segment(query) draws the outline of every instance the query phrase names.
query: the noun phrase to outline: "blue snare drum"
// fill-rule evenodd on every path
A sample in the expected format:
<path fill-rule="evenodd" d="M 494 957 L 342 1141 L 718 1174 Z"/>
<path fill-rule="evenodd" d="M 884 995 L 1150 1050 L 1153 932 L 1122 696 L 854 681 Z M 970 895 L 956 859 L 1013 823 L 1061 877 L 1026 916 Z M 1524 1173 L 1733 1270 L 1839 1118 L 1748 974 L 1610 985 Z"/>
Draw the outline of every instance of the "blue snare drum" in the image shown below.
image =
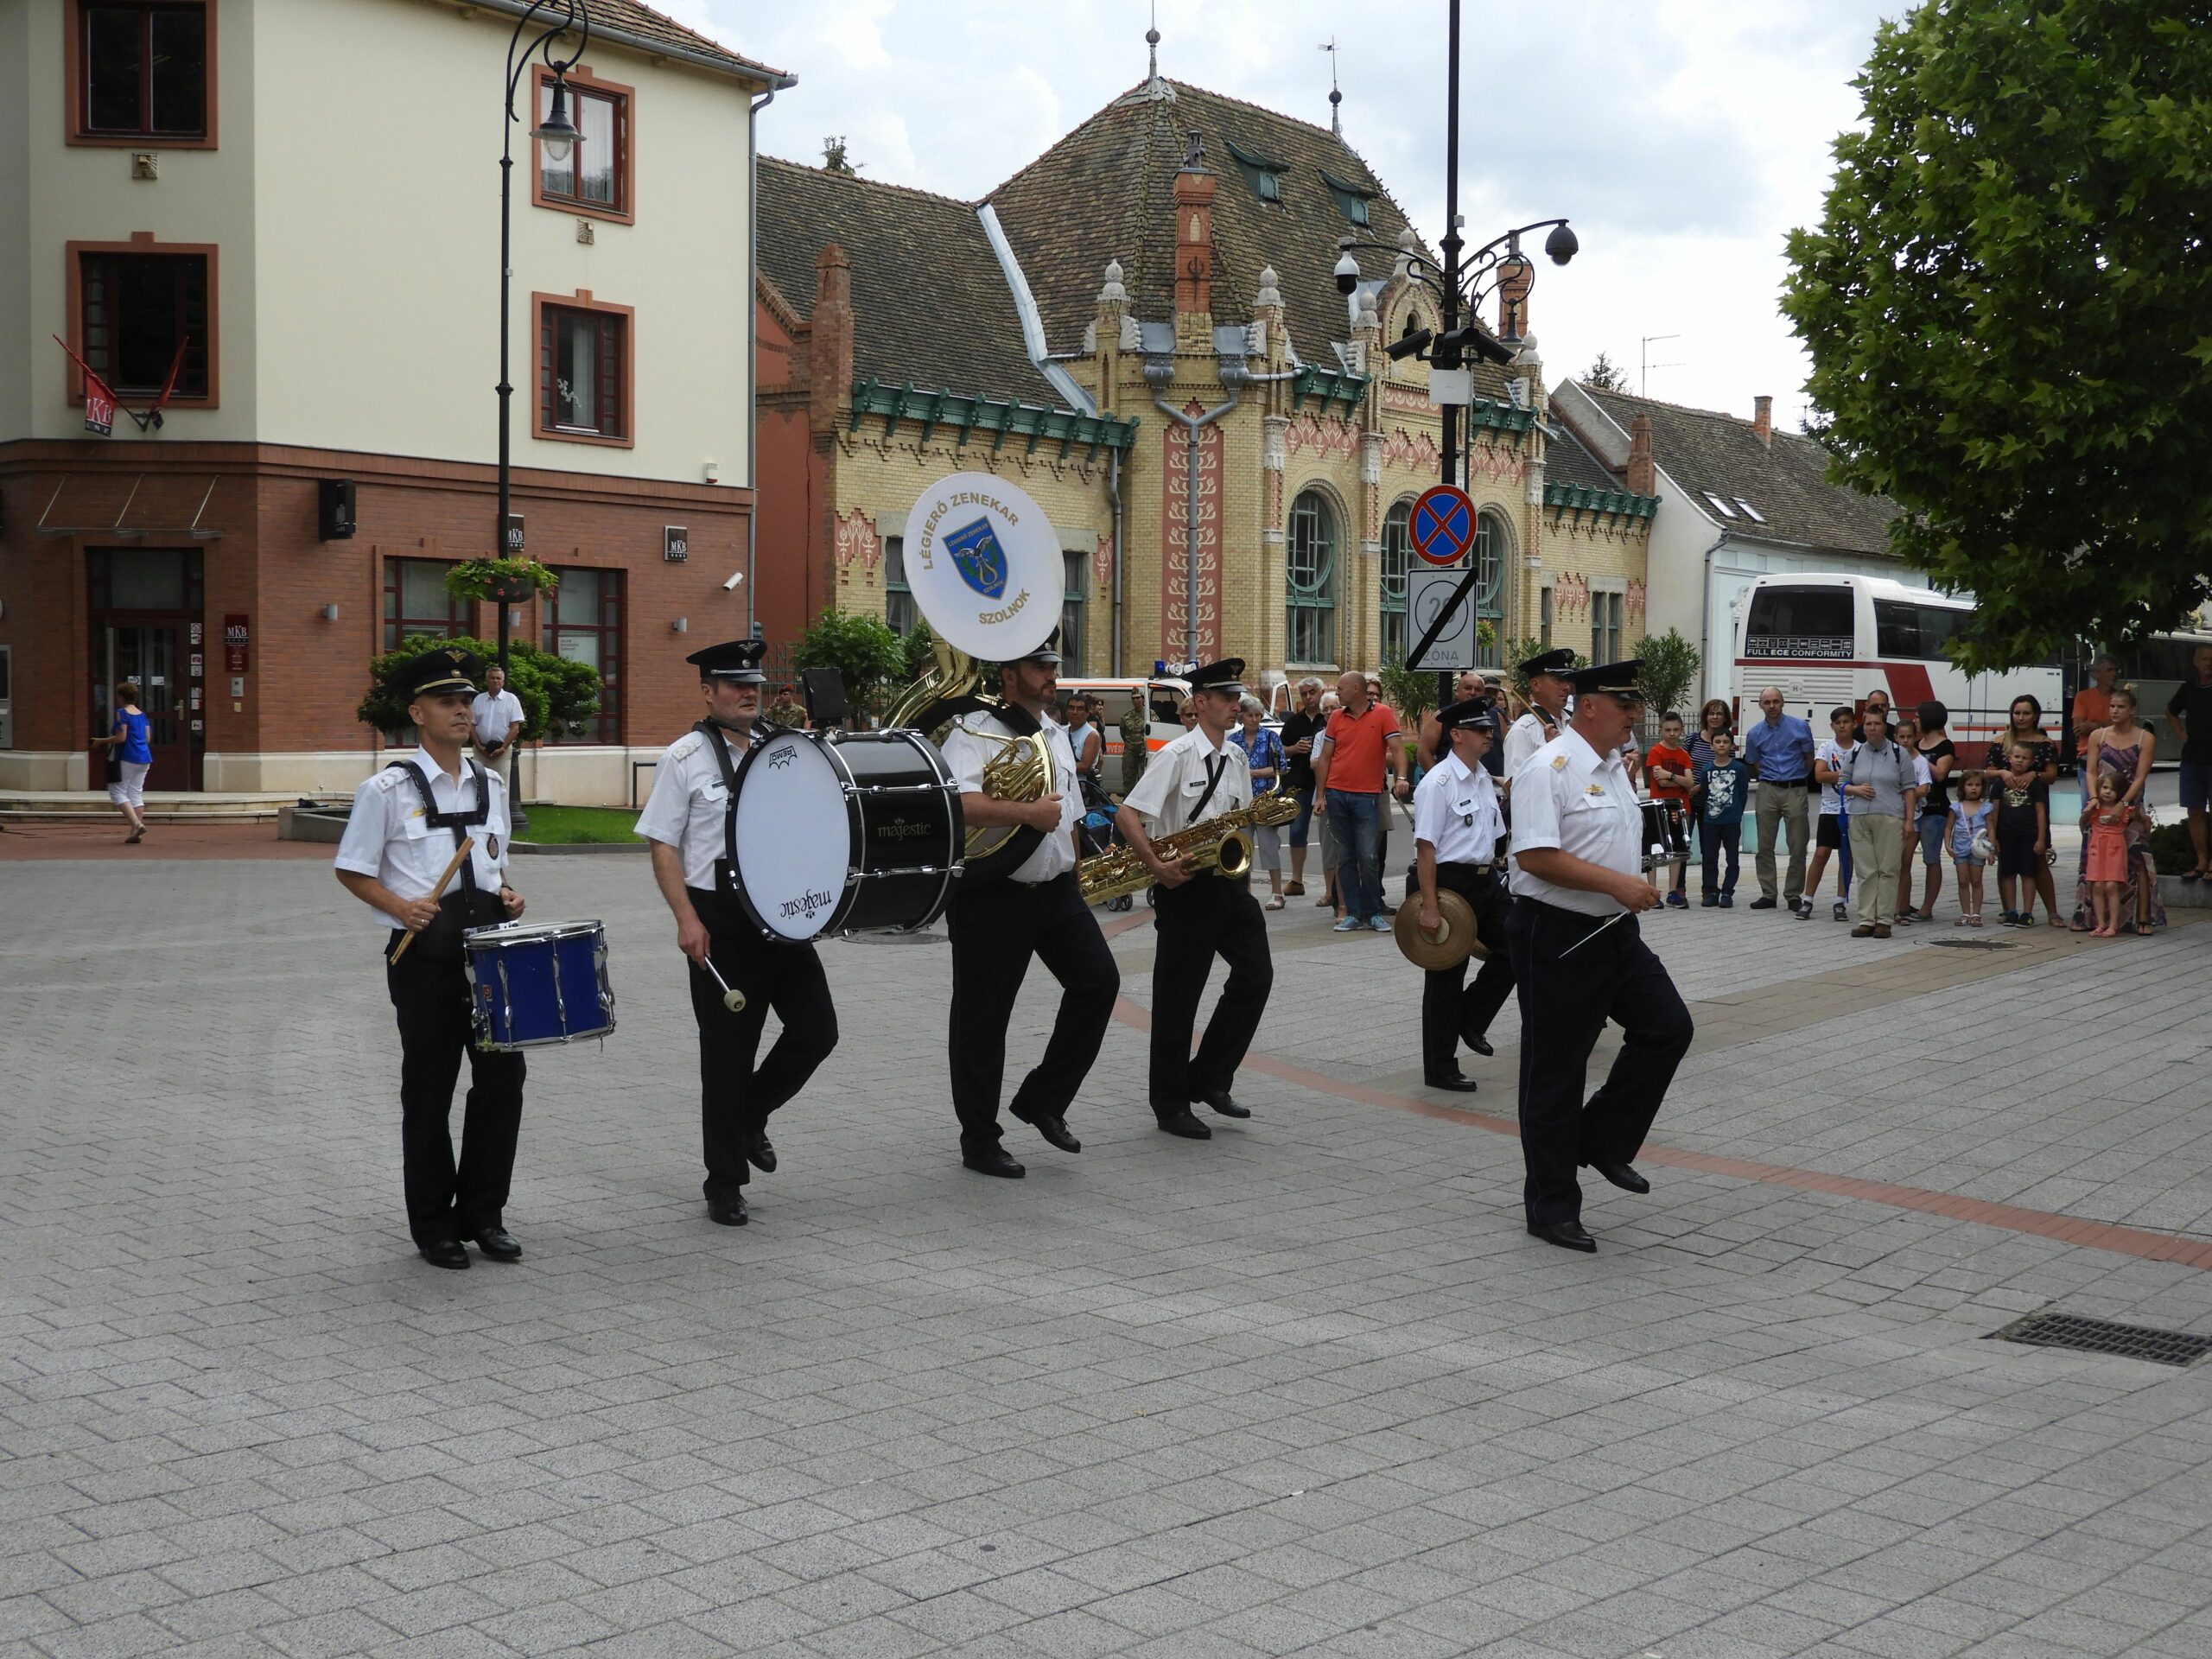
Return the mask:
<path fill-rule="evenodd" d="M 614 1028 L 614 1000 L 607 978 L 605 931 L 597 919 L 533 925 L 510 923 L 467 930 L 464 936 L 465 961 L 479 1049 L 503 1052 L 607 1036 Z"/>

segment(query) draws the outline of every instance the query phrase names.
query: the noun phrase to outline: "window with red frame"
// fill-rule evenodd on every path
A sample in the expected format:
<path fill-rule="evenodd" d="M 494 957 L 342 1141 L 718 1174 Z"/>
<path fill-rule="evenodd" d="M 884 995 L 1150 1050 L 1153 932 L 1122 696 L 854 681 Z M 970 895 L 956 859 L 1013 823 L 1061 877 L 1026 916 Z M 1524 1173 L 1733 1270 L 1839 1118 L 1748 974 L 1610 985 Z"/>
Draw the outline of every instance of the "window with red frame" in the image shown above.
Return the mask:
<path fill-rule="evenodd" d="M 541 428 L 547 432 L 618 439 L 630 435 L 624 430 L 623 386 L 627 320 L 619 314 L 546 305 L 542 312 L 540 352 Z"/>
<path fill-rule="evenodd" d="M 79 340 L 85 360 L 115 392 L 139 396 L 158 396 L 174 363 L 179 366 L 174 397 L 204 399 L 209 395 L 210 288 L 206 254 L 85 252 L 79 253 Z"/>
<path fill-rule="evenodd" d="M 411 559 L 387 559 L 384 564 L 384 651 L 397 651 L 405 640 L 418 638 L 448 639 L 464 632 L 463 603 L 449 595 L 443 580 L 451 565 L 449 562 Z"/>
<path fill-rule="evenodd" d="M 171 0 L 160 3 L 102 3 L 84 0 L 79 10 L 80 86 L 73 89 L 78 99 L 79 130 L 88 137 L 206 137 L 208 129 L 209 70 L 207 7 L 194 0 Z"/>
<path fill-rule="evenodd" d="M 540 194 L 547 201 L 618 214 L 628 213 L 626 161 L 628 141 L 628 97 L 573 80 L 567 82 L 570 117 L 580 136 L 565 159 L 554 162 L 539 146 Z M 550 115 L 553 86 L 549 79 L 539 86 L 540 119 Z"/>

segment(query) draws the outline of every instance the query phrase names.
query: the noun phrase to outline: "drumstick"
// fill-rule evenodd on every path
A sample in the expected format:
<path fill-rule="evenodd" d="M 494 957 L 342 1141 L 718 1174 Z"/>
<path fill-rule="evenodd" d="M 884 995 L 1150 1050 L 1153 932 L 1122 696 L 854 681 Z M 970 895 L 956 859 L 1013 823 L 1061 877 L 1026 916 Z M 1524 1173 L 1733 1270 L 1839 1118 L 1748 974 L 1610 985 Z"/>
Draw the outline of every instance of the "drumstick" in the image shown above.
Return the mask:
<path fill-rule="evenodd" d="M 734 1013 L 742 1011 L 747 1005 L 747 1000 L 742 992 L 730 988 L 709 957 L 703 958 L 703 964 L 724 990 L 723 1004 L 728 1010 Z"/>
<path fill-rule="evenodd" d="M 447 887 L 472 850 L 474 844 L 473 837 L 464 836 L 435 886 L 429 898 L 434 904 L 441 899 Z M 390 960 L 394 964 L 404 957 L 416 934 L 410 930 L 403 938 Z"/>
<path fill-rule="evenodd" d="M 1559 953 L 1560 961 L 1573 954 L 1592 938 L 1623 919 L 1626 919 L 1630 912 L 1625 910 L 1601 923 L 1566 950 Z"/>

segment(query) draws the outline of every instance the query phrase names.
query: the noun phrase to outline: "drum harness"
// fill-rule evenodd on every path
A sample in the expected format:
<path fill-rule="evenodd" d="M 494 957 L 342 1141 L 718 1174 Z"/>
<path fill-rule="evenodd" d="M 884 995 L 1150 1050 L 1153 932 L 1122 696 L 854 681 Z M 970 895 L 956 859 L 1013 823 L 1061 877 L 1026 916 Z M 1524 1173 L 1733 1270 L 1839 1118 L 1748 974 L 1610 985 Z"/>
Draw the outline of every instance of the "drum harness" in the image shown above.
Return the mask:
<path fill-rule="evenodd" d="M 466 927 L 499 919 L 502 912 L 496 894 L 486 895 L 475 885 L 473 855 L 461 861 L 459 873 L 461 890 L 439 900 L 440 918 L 423 931 L 415 948 L 423 959 L 455 966 L 462 962 L 461 935 Z M 464 761 L 476 790 L 476 804 L 471 810 L 439 812 L 427 775 L 413 760 L 391 761 L 385 770 L 402 770 L 409 775 L 422 801 L 428 827 L 450 830 L 457 849 L 467 838 L 466 830 L 482 826 L 489 817 L 488 785 L 484 768 L 472 759 Z"/>
<path fill-rule="evenodd" d="M 725 855 L 715 864 L 715 891 L 718 898 L 730 899 L 737 893 L 737 858 L 734 831 L 734 817 L 737 801 L 735 770 L 722 728 L 710 719 L 701 719 L 692 728 L 706 737 L 713 751 L 726 791 L 724 823 Z M 779 729 L 765 721 L 756 721 L 749 734 L 748 747 L 757 747 Z"/>

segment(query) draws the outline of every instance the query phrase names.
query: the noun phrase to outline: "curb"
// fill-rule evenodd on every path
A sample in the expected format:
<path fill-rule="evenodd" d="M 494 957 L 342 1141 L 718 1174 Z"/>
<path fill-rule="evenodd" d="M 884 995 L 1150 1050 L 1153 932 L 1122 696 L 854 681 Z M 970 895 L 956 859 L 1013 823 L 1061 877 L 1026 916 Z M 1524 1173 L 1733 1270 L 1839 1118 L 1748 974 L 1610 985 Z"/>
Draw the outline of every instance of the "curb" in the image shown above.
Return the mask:
<path fill-rule="evenodd" d="M 510 842 L 508 851 L 514 855 L 636 855 L 648 852 L 651 843 L 644 842 L 607 843 L 539 843 L 523 841 Z"/>

